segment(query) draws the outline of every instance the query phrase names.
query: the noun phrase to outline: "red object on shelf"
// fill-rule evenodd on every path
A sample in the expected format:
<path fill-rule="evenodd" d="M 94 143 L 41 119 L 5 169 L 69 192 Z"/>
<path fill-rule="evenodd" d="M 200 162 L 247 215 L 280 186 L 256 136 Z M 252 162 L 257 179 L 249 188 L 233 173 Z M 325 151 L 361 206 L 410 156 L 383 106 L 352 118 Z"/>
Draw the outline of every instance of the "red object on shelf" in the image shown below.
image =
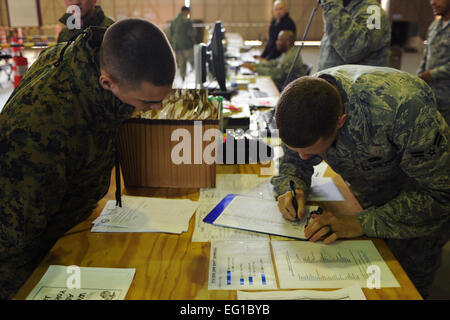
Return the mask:
<path fill-rule="evenodd" d="M 28 62 L 27 58 L 23 57 L 21 53 L 17 56 L 13 57 L 14 64 L 13 68 L 14 74 L 14 87 L 16 88 L 25 75 L 28 69 Z"/>

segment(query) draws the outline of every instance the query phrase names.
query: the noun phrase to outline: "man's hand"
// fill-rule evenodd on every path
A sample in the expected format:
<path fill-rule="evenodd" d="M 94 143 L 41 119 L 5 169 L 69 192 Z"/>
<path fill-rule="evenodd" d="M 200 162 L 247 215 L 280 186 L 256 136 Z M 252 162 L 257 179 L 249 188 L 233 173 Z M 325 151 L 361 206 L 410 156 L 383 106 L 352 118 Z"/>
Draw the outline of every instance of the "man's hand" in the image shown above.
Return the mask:
<path fill-rule="evenodd" d="M 248 69 L 252 71 L 253 73 L 255 70 L 255 65 L 252 63 L 246 62 L 244 63 L 240 66 Z"/>
<path fill-rule="evenodd" d="M 340 238 L 353 238 L 361 236 L 364 234 L 362 227 L 356 216 L 342 215 L 338 215 L 327 212 L 322 213 L 324 214 L 318 215 L 313 214 L 307 227 L 305 230 L 305 235 L 310 241 L 314 242 L 325 237 L 322 243 L 329 244 Z"/>
<path fill-rule="evenodd" d="M 254 55 L 253 58 L 256 60 L 261 61 L 259 62 L 268 61 L 266 59 L 261 56 Z"/>
<path fill-rule="evenodd" d="M 293 198 L 290 191 L 285 193 L 277 198 L 278 202 L 278 207 L 284 218 L 291 221 L 297 221 L 296 217 L 298 213 L 298 219 L 301 220 L 305 215 L 306 211 L 305 209 L 306 197 L 302 189 L 296 189 L 296 198 L 298 205 L 298 212 L 296 213 L 292 202 Z"/>
<path fill-rule="evenodd" d="M 431 74 L 429 70 L 428 70 L 424 72 L 420 74 L 419 73 L 419 77 L 423 80 L 428 84 L 430 85 L 434 82 L 433 81 Z"/>

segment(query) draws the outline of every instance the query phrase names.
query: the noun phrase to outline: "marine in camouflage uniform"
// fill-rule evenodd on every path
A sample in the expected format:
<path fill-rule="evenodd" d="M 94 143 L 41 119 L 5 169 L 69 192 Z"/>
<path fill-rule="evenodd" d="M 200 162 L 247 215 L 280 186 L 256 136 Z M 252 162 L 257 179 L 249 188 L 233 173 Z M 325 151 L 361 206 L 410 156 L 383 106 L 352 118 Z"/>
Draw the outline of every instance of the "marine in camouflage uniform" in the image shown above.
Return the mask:
<path fill-rule="evenodd" d="M 114 20 L 106 16 L 105 16 L 104 12 L 100 6 L 95 6 L 94 11 L 91 17 L 83 18 L 83 22 L 82 29 L 77 29 L 69 30 L 67 26 L 67 21 L 73 14 L 67 13 L 59 20 L 64 26 L 59 35 L 57 41 L 58 43 L 62 42 L 66 42 L 87 28 L 91 26 L 95 26 L 107 28 L 113 24 L 114 24 Z"/>
<path fill-rule="evenodd" d="M 196 42 L 196 32 L 193 26 L 191 19 L 182 10 L 177 16 L 171 23 L 170 25 L 168 37 L 169 38 L 173 48 L 176 52 L 178 68 L 179 68 L 181 77 L 184 79 L 186 75 L 186 70 L 188 61 L 193 69 L 194 65 L 194 54 L 193 49 Z M 189 10 L 185 11 L 189 13 Z"/>
<path fill-rule="evenodd" d="M 108 190 L 111 172 L 114 164 L 113 141 L 120 124 L 131 116 L 135 108 L 120 101 L 109 91 L 103 89 L 98 82 L 100 74 L 98 56 L 106 28 L 90 27 L 73 42 L 59 44 L 45 50 L 29 70 L 0 113 L 0 299 L 8 298 L 17 291 L 57 239 L 76 224 L 85 219 Z"/>
<path fill-rule="evenodd" d="M 426 83 L 412 75 L 391 68 L 349 65 L 324 70 L 313 76 L 322 78 L 337 86 L 342 97 L 347 118 L 343 127 L 339 130 L 337 139 L 325 153 L 303 161 L 297 153 L 283 145 L 284 154 L 280 160 L 279 175 L 272 178 L 277 197 L 290 190 L 288 181 L 292 180 L 308 195 L 314 166 L 324 160 L 347 181 L 364 210 L 356 214 L 365 234 L 370 237 L 384 238 L 395 255 L 422 295 L 426 296 L 434 274 L 439 265 L 442 246 L 448 241 L 450 232 L 450 129 L 437 109 L 433 92 Z"/>
<path fill-rule="evenodd" d="M 318 67 L 319 71 L 332 67 L 347 64 L 354 64 L 380 66 L 388 66 L 389 60 L 389 53 L 391 34 L 390 23 L 386 14 L 377 1 L 371 0 L 352 0 L 344 7 L 343 0 L 322 0 L 324 26 L 325 31 L 322 39 Z M 370 6 L 377 6 L 380 10 L 381 15 L 380 20 L 380 29 L 368 29 L 367 23 L 372 24 Z"/>
<path fill-rule="evenodd" d="M 450 21 L 445 22 L 440 18 L 432 23 L 428 31 L 428 43 L 424 51 L 424 55 L 419 68 L 418 75 L 428 70 L 429 70 L 433 81 L 431 86 L 436 96 L 438 109 L 444 117 L 449 125 L 450 123 Z"/>

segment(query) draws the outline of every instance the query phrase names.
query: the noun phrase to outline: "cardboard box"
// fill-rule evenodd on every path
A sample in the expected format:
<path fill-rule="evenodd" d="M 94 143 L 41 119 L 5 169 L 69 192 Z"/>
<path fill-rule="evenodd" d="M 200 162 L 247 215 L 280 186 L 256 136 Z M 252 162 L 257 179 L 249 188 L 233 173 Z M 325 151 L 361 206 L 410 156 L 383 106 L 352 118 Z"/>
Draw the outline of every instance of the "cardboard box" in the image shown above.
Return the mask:
<path fill-rule="evenodd" d="M 120 154 L 121 169 L 126 187 L 157 187 L 180 188 L 206 188 L 215 187 L 216 181 L 216 161 L 212 162 L 203 160 L 203 152 L 213 141 L 204 141 L 203 137 L 205 132 L 210 129 L 215 129 L 219 132 L 219 120 L 168 120 L 133 118 L 123 124 L 119 130 L 117 144 Z M 175 156 L 182 154 L 184 158 L 190 153 L 190 159 L 178 165 L 173 158 L 173 153 L 182 141 L 191 147 L 187 154 L 175 152 Z M 191 139 L 173 139 L 174 130 L 180 130 L 189 135 Z"/>

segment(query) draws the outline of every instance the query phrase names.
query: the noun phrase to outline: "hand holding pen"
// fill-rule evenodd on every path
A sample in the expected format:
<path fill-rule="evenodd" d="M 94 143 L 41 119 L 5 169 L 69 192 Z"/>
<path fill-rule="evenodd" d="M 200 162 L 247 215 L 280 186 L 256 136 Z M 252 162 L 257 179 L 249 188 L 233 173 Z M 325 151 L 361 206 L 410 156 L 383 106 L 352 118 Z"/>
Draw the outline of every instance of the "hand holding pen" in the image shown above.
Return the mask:
<path fill-rule="evenodd" d="M 305 215 L 306 211 L 305 212 L 306 197 L 302 189 L 295 189 L 295 182 L 290 183 L 290 190 L 284 194 L 278 197 L 278 207 L 280 211 L 285 218 L 290 221 L 297 221 L 302 219 Z"/>

